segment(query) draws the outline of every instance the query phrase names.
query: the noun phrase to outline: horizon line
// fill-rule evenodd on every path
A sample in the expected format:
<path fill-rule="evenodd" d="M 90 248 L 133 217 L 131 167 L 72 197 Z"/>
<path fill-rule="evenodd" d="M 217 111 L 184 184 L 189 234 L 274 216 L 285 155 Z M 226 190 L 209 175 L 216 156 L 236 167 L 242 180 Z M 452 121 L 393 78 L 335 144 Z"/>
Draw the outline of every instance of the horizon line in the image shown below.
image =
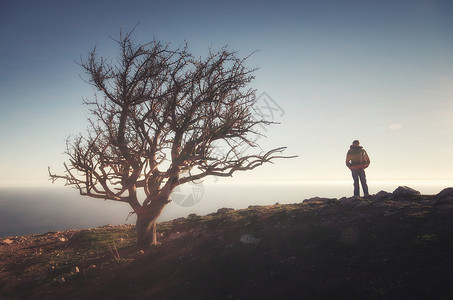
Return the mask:
<path fill-rule="evenodd" d="M 226 180 L 224 178 L 213 181 L 206 180 L 198 182 L 194 184 L 223 185 L 312 185 L 333 184 L 335 185 L 340 184 L 352 184 L 352 179 L 308 179 L 286 180 L 273 180 L 269 179 L 257 180 L 236 180 L 233 178 L 229 178 Z M 453 187 L 453 179 L 369 179 L 366 181 L 370 184 L 393 184 L 397 183 L 400 185 L 414 184 L 437 185 L 448 185 Z M 57 187 L 67 187 L 63 184 L 54 183 L 43 181 L 28 181 L 24 182 L 14 181 L 8 182 L 0 182 L 0 188 L 15 187 L 29 188 L 38 187 L 48 187 L 52 186 Z"/>

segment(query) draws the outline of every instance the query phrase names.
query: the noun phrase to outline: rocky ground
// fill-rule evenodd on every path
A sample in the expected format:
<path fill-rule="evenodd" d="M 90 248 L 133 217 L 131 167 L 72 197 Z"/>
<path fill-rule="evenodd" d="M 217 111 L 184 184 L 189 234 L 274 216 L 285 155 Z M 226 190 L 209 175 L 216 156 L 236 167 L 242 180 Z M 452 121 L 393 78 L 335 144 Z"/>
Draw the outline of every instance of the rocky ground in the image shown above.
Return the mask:
<path fill-rule="evenodd" d="M 106 226 L 89 230 L 75 230 L 0 239 L 0 299 L 453 299 L 453 188 L 446 189 L 437 195 L 422 195 L 409 188 L 401 187 L 392 193 L 381 192 L 366 199 L 358 198 L 327 199 L 313 198 L 298 204 L 263 206 L 253 206 L 243 210 L 221 209 L 217 213 L 204 216 L 192 215 L 186 218 L 160 223 L 158 229 L 161 245 L 145 251 L 134 246 L 135 231 L 133 226 Z"/>

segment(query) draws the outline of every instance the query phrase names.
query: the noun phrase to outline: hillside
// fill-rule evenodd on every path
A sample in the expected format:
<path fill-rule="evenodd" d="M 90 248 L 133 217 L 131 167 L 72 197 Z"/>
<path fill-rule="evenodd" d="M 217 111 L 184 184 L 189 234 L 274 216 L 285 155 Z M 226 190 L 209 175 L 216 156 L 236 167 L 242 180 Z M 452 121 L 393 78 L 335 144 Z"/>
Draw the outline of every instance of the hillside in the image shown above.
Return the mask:
<path fill-rule="evenodd" d="M 420 195 L 411 189 L 400 187 L 392 193 L 381 192 L 367 199 L 355 198 L 330 199 L 312 198 L 298 204 L 263 206 L 253 206 L 243 210 L 221 209 L 216 213 L 205 216 L 192 215 L 186 218 L 160 223 L 158 229 L 161 245 L 145 251 L 134 246 L 135 233 L 133 226 L 108 226 L 87 230 L 75 230 L 20 237 L 12 237 L 0 240 L 0 299 L 453 299 L 453 188 L 446 189 L 437 195 Z"/>

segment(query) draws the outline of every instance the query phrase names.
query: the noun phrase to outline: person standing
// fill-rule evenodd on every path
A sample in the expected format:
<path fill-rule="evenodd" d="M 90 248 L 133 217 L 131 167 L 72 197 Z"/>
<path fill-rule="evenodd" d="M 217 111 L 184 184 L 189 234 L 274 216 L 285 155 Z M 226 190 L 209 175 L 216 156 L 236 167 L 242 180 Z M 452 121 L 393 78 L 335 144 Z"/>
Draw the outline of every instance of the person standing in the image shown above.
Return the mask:
<path fill-rule="evenodd" d="M 347 167 L 351 170 L 354 183 L 354 196 L 360 196 L 359 179 L 362 186 L 363 192 L 365 197 L 369 196 L 368 188 L 367 184 L 366 179 L 365 169 L 369 166 L 370 162 L 369 156 L 365 150 L 360 144 L 359 140 L 354 140 L 347 153 L 346 158 L 346 163 Z"/>

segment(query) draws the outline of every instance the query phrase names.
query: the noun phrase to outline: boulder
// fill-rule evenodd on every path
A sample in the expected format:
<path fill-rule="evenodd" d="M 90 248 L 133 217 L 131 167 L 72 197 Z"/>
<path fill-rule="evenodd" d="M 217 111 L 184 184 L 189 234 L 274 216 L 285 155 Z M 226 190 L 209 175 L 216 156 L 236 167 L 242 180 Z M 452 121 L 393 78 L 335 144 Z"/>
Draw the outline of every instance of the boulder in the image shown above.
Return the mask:
<path fill-rule="evenodd" d="M 8 245 L 13 243 L 14 241 L 10 239 L 7 238 L 2 240 L 1 239 L 0 244 L 4 244 Z"/>
<path fill-rule="evenodd" d="M 240 239 L 240 241 L 244 244 L 256 244 L 260 243 L 261 239 L 257 238 L 250 234 L 243 234 Z"/>
<path fill-rule="evenodd" d="M 224 207 L 217 210 L 218 215 L 219 214 L 234 210 L 233 208 L 228 208 Z"/>
<path fill-rule="evenodd" d="M 436 195 L 436 198 L 443 199 L 448 198 L 452 198 L 453 196 L 453 187 L 449 187 L 444 189 Z"/>
<path fill-rule="evenodd" d="M 389 198 L 392 194 L 382 190 L 380 191 L 376 194 L 373 196 L 372 197 L 373 200 L 385 200 Z"/>
<path fill-rule="evenodd" d="M 444 189 L 435 196 L 435 198 L 437 202 L 436 204 L 438 205 L 442 205 L 453 206 L 453 188 L 449 187 L 451 188 L 446 188 Z"/>
<path fill-rule="evenodd" d="M 420 192 L 411 188 L 407 186 L 399 186 L 393 193 L 394 196 L 405 196 L 416 195 L 420 195 Z"/>

